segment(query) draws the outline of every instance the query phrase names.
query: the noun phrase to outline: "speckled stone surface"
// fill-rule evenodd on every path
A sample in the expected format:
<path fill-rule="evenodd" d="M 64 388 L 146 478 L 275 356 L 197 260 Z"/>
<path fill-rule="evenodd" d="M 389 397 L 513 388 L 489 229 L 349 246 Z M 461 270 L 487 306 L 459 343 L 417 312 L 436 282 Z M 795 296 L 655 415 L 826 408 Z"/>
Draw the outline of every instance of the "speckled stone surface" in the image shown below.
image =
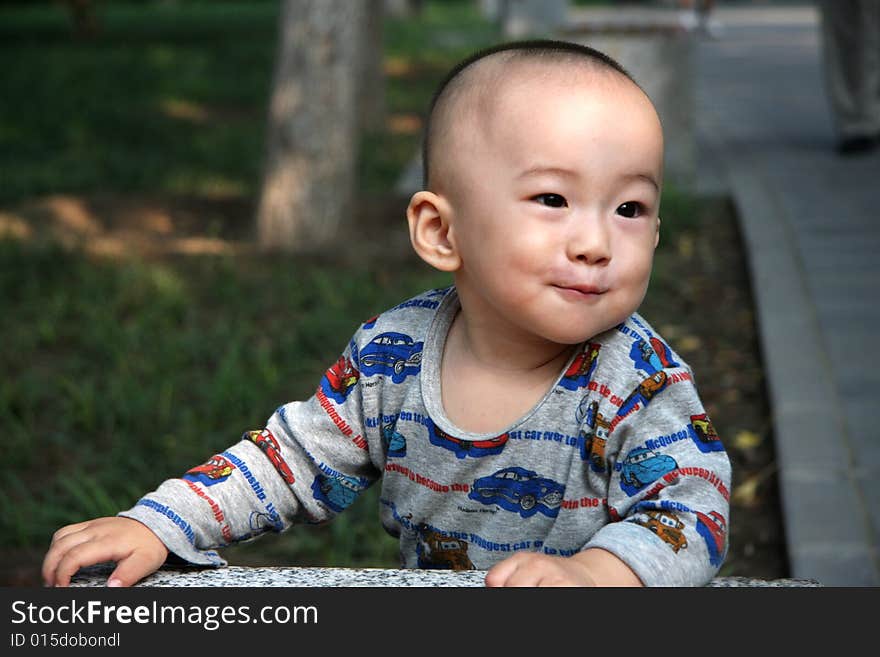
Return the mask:
<path fill-rule="evenodd" d="M 334 568 L 274 567 L 256 568 L 232 566 L 218 569 L 166 567 L 141 581 L 137 586 L 144 587 L 483 587 L 486 571 L 456 571 Z M 790 579 L 764 580 L 735 577 L 721 577 L 713 580 L 708 587 L 819 587 L 820 583 L 810 580 Z M 100 564 L 79 571 L 72 579 L 71 587 L 103 587 L 113 568 L 113 564 Z"/>

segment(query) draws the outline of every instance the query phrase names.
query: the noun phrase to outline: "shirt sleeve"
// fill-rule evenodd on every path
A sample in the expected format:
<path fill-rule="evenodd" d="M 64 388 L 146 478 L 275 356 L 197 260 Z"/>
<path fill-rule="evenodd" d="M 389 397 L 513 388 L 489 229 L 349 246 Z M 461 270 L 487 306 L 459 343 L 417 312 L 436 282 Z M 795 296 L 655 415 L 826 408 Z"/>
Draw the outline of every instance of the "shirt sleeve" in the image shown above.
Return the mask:
<path fill-rule="evenodd" d="M 689 368 L 664 369 L 643 380 L 619 409 L 608 443 L 619 446 L 618 451 L 609 450 L 608 504 L 612 522 L 601 528 L 583 548 L 603 548 L 624 561 L 647 586 L 701 586 L 707 584 L 719 569 L 727 550 L 731 470 L 728 457 L 701 403 Z"/>
<path fill-rule="evenodd" d="M 118 515 L 140 521 L 157 534 L 171 553 L 190 563 L 201 565 L 226 565 L 215 548 L 255 538 L 268 531 L 281 532 L 298 522 L 319 523 L 328 521 L 350 504 L 379 477 L 381 471 L 373 464 L 363 425 L 362 401 L 356 342 L 354 338 L 338 360 L 325 372 L 314 395 L 309 400 L 286 403 L 277 409 L 262 430 L 247 431 L 239 442 L 175 479 L 168 480 L 139 500 L 133 508 Z"/>

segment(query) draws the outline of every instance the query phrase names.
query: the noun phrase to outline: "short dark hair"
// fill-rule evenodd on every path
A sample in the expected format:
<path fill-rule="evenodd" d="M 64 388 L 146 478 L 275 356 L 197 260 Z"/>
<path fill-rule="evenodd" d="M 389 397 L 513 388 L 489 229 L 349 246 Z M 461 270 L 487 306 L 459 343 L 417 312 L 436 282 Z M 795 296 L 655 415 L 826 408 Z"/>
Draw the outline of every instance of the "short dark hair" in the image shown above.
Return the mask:
<path fill-rule="evenodd" d="M 475 63 L 497 53 L 504 52 L 512 52 L 524 58 L 541 59 L 569 59 L 582 58 L 618 73 L 638 86 L 635 80 L 625 68 L 608 55 L 586 45 L 558 40 L 540 39 L 508 42 L 477 51 L 456 65 L 448 72 L 435 91 L 430 102 L 423 132 L 422 147 L 422 168 L 423 184 L 426 189 L 429 181 L 429 164 L 431 148 L 435 137 L 434 133 L 435 125 L 434 116 L 436 107 L 445 96 L 453 81 L 457 80 L 462 72 Z"/>

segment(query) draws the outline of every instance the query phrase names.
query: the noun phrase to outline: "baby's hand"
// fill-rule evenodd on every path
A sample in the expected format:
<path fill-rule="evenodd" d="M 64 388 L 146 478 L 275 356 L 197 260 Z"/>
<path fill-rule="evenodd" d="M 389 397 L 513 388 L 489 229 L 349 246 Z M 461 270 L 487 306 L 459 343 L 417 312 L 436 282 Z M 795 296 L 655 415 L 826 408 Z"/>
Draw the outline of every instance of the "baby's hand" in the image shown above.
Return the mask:
<path fill-rule="evenodd" d="M 485 582 L 488 587 L 522 587 L 585 586 L 595 586 L 595 582 L 587 567 L 569 558 L 526 552 L 519 552 L 497 564 L 488 571 Z"/>
<path fill-rule="evenodd" d="M 519 552 L 492 567 L 488 572 L 484 582 L 490 587 L 554 587 L 567 586 L 588 587 L 605 585 L 620 586 L 640 586 L 641 582 L 625 563 L 609 552 L 598 549 L 588 549 L 570 557 L 563 557 L 527 552 Z"/>
<path fill-rule="evenodd" d="M 152 531 L 140 522 L 125 517 L 105 517 L 63 527 L 54 534 L 51 545 L 44 559 L 42 570 L 42 576 L 46 586 L 68 586 L 71 577 L 82 567 L 106 561 L 114 561 L 118 564 L 108 579 L 108 586 L 130 586 L 159 568 L 166 560 L 169 551 Z"/>

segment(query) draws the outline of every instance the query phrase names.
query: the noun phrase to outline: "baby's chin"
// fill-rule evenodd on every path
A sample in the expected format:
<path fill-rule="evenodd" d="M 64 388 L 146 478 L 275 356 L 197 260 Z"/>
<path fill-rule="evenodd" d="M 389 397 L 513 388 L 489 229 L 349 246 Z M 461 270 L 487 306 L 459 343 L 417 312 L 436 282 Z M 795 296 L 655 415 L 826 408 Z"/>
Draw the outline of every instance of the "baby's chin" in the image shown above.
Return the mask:
<path fill-rule="evenodd" d="M 639 308 L 644 298 L 644 294 L 617 289 L 601 295 L 601 299 L 595 302 L 567 304 L 563 310 L 554 316 L 556 321 L 540 321 L 535 326 L 544 338 L 559 344 L 573 345 L 592 340 L 602 334 L 615 329 L 629 319 Z"/>
<path fill-rule="evenodd" d="M 562 345 L 574 346 L 591 340 L 604 333 L 617 327 L 622 321 L 607 325 L 603 324 L 588 328 L 570 327 L 559 327 L 558 330 L 549 331 L 545 331 L 542 337 L 550 342 Z"/>

